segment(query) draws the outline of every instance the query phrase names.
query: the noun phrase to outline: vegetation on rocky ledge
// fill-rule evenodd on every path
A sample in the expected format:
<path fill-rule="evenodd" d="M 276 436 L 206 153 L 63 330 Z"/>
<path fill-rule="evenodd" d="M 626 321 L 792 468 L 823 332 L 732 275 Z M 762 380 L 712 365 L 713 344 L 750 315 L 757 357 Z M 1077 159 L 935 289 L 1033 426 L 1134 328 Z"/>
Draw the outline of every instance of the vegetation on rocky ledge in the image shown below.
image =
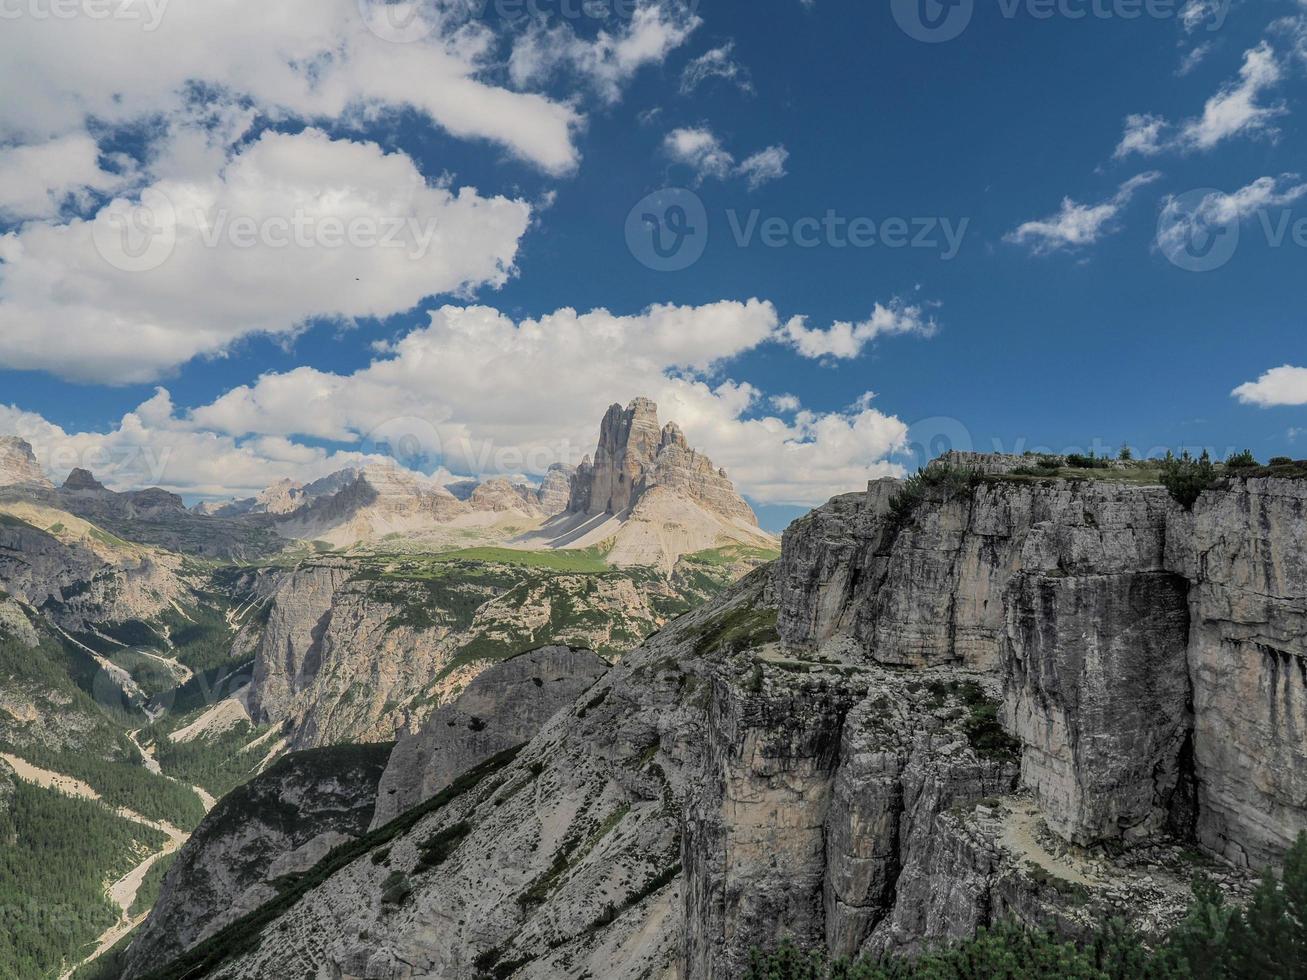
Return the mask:
<path fill-rule="evenodd" d="M 1191 909 L 1163 943 L 1150 949 L 1141 936 L 1115 921 L 1103 922 L 1087 940 L 1076 943 L 1009 923 L 999 924 L 952 948 L 911 959 L 832 961 L 819 952 L 806 952 L 787 942 L 768 954 L 755 950 L 745 980 L 970 980 L 974 978 L 1021 978 L 1025 980 L 1204 980 L 1300 980 L 1307 975 L 1307 836 L 1304 832 L 1287 855 L 1282 877 L 1268 873 L 1245 908 L 1227 905 L 1219 888 L 1203 877 L 1195 881 Z"/>

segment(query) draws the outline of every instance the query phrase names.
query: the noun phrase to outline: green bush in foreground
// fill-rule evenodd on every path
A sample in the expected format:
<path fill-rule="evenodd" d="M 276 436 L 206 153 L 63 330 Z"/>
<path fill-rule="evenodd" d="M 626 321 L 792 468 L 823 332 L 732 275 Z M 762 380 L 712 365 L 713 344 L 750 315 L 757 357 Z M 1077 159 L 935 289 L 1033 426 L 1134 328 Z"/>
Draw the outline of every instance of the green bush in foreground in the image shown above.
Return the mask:
<path fill-rule="evenodd" d="M 898 957 L 879 962 L 866 959 L 832 962 L 821 953 L 804 951 L 787 942 L 769 954 L 755 950 L 745 980 L 979 980 L 986 977 L 1007 980 L 1282 980 L 1307 979 L 1307 833 L 1303 833 L 1287 856 L 1282 880 L 1268 872 L 1245 909 L 1226 905 L 1217 886 L 1201 878 L 1194 883 L 1194 896 L 1188 913 L 1161 945 L 1148 949 L 1139 935 L 1116 921 L 1104 922 L 1087 941 L 1077 944 L 1007 922 L 980 932 L 970 941 L 911 960 Z"/>

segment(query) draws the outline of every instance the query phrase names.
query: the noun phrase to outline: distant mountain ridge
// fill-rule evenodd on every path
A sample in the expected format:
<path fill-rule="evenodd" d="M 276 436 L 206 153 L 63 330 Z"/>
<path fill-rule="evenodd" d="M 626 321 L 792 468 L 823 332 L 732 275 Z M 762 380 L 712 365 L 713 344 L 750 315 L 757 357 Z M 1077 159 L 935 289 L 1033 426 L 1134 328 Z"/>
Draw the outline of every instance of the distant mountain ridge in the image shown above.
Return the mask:
<path fill-rule="evenodd" d="M 251 498 L 200 504 L 188 511 L 179 495 L 157 488 L 120 493 L 108 489 L 87 469 L 75 468 L 57 490 L 41 470 L 31 446 L 17 437 L 0 437 L 0 494 L 37 498 L 132 538 L 191 553 L 233 555 L 279 550 L 290 542 L 322 542 L 335 549 L 370 548 L 384 542 L 396 548 L 445 548 L 487 544 L 527 550 L 595 549 L 617 566 L 649 565 L 669 571 L 683 554 L 732 545 L 774 550 L 777 540 L 759 528 L 756 516 L 724 472 L 691 446 L 675 421 L 660 425 L 656 403 L 640 396 L 625 407 L 612 404 L 601 421 L 596 451 L 575 468 L 559 462 L 549 468 L 538 487 L 501 477 L 443 484 L 394 462 L 344 469 L 307 484 L 283 478 Z"/>

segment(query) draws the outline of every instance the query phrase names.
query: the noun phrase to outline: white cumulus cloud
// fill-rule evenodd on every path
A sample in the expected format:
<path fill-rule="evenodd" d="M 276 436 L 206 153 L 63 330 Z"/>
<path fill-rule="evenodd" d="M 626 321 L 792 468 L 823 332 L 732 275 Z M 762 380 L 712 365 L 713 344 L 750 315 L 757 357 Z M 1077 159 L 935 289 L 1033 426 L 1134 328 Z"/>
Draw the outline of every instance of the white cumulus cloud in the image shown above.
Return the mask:
<path fill-rule="evenodd" d="M 1005 241 L 1015 244 L 1029 246 L 1035 253 L 1040 254 L 1092 245 L 1116 229 L 1118 216 L 1130 202 L 1138 190 L 1158 180 L 1162 175 L 1157 172 L 1146 172 L 1124 182 L 1112 197 L 1096 204 L 1081 204 L 1069 198 L 1064 199 L 1060 212 L 1047 218 L 1024 223 L 1005 237 Z"/>
<path fill-rule="evenodd" d="M 1261 407 L 1294 406 L 1307 405 L 1307 368 L 1287 364 L 1264 372 L 1256 381 L 1246 382 L 1233 390 L 1232 395 L 1241 402 Z"/>
<path fill-rule="evenodd" d="M 924 337 L 934 336 L 938 328 L 934 319 L 927 315 L 919 305 L 907 305 L 897 299 L 886 305 L 876 304 L 870 316 L 866 320 L 856 323 L 840 321 L 823 330 L 807 327 L 805 317 L 794 317 L 784 327 L 785 336 L 801 355 L 811 358 L 853 359 L 860 355 L 865 347 L 879 337 L 912 334 Z"/>
<path fill-rule="evenodd" d="M 1127 116 L 1124 134 L 1114 154 L 1118 159 L 1137 153 L 1148 157 L 1168 150 L 1185 151 L 1206 151 L 1229 139 L 1239 136 L 1276 136 L 1274 120 L 1286 112 L 1284 103 L 1266 103 L 1262 97 L 1283 80 L 1284 71 L 1270 43 L 1263 41 L 1256 47 L 1246 51 L 1238 78 L 1227 83 L 1207 101 L 1201 114 L 1174 125 L 1156 115 L 1138 114 Z"/>
<path fill-rule="evenodd" d="M 267 132 L 208 179 L 157 181 L 138 195 L 150 211 L 135 209 L 137 198 L 116 200 L 89 220 L 29 223 L 0 239 L 0 364 L 13 368 L 46 370 L 70 379 L 116 383 L 150 380 L 198 355 L 220 353 L 240 337 L 253 333 L 290 334 L 314 318 L 380 317 L 411 309 L 427 296 L 501 284 L 511 272 L 518 245 L 531 219 L 527 203 L 429 183 L 405 154 L 384 152 L 377 144 L 333 139 L 314 129 L 291 135 Z M 133 256 L 148 244 L 151 268 L 132 266 Z"/>
<path fill-rule="evenodd" d="M 41 143 L 0 148 L 0 221 L 53 217 L 71 197 L 74 203 L 81 203 L 90 192 L 109 193 L 126 182 L 125 175 L 104 170 L 100 166 L 98 144 L 88 134 L 71 133 Z"/>

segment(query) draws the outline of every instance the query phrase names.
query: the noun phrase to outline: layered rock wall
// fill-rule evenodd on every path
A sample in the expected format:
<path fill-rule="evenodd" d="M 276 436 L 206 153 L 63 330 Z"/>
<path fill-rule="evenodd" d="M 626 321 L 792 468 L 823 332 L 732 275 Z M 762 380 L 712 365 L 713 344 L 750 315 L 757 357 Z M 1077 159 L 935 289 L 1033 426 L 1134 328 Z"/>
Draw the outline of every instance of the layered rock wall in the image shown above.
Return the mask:
<path fill-rule="evenodd" d="M 1198 836 L 1204 845 L 1235 862 L 1261 866 L 1278 860 L 1307 822 L 1307 481 L 1257 479 L 1237 482 L 1229 489 L 1203 493 L 1191 513 L 1175 510 L 1168 525 L 1167 563 L 1191 583 L 1189 664 L 1194 706 L 1194 758 L 1198 788 Z"/>
<path fill-rule="evenodd" d="M 435 711 L 417 734 L 402 733 L 381 783 L 373 826 L 381 826 L 405 810 L 438 793 L 462 773 L 505 750 L 529 741 L 558 710 L 571 703 L 609 670 L 608 662 L 591 651 L 555 645 L 526 653 L 489 668 L 477 676 L 457 698 Z"/>

